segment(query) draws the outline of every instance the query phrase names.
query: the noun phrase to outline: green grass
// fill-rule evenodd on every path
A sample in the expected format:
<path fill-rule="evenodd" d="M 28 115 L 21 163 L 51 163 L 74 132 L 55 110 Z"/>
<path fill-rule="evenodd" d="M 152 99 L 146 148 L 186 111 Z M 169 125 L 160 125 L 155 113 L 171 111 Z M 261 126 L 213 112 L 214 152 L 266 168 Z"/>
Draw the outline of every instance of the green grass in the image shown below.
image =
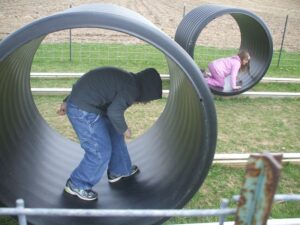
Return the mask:
<path fill-rule="evenodd" d="M 245 174 L 244 168 L 235 168 L 218 165 L 214 165 L 210 170 L 208 175 L 203 185 L 197 193 L 187 205 L 185 208 L 192 209 L 220 208 L 220 200 L 223 198 L 231 199 L 232 196 L 240 193 Z M 300 181 L 299 177 L 300 171 L 300 166 L 298 165 L 284 164 L 280 181 L 277 193 L 291 193 L 300 194 Z M 273 205 L 273 209 L 270 216 L 272 218 L 300 218 L 300 202 L 291 202 L 287 203 L 279 202 Z M 218 221 L 218 218 L 214 217 L 200 218 L 187 218 L 184 217 L 180 218 L 174 218 L 164 224 L 196 223 Z M 230 206 L 234 208 L 237 206 L 232 200 Z M 233 217 L 229 217 L 228 220 L 234 220 Z"/>
<path fill-rule="evenodd" d="M 298 116 L 300 108 L 300 99 L 276 99 L 260 98 L 258 99 L 242 98 L 231 99 L 217 98 L 216 103 L 218 122 L 218 132 L 217 153 L 233 153 L 261 152 L 266 150 L 274 152 L 299 152 L 300 121 Z"/>
<path fill-rule="evenodd" d="M 0 224 L 3 225 L 16 225 L 18 224 L 17 220 L 12 217 L 6 216 L 0 216 Z M 3 207 L 1 204 L 0 207 Z"/>
<path fill-rule="evenodd" d="M 265 91 L 282 92 L 300 92 L 300 84 L 296 83 L 262 83 L 258 83 L 258 84 L 254 86 L 251 90 L 252 91 Z"/>
<path fill-rule="evenodd" d="M 289 52 L 283 51 L 281 55 L 281 58 L 279 66 L 277 67 L 279 55 L 279 51 L 275 51 L 273 55 L 273 57 L 272 62 L 267 74 L 271 76 L 278 77 L 300 77 L 300 53 L 298 52 Z"/>
<path fill-rule="evenodd" d="M 165 58 L 163 54 L 155 48 L 146 44 L 140 45 L 126 44 L 98 44 L 88 43 L 86 44 L 72 43 L 72 61 L 70 61 L 69 50 L 69 43 L 62 43 L 60 44 L 42 44 L 39 48 L 35 56 L 32 68 L 32 71 L 37 72 L 41 71 L 42 72 L 83 72 L 88 71 L 93 68 L 104 66 L 112 66 L 119 67 L 131 71 L 136 72 L 148 67 L 154 67 L 163 74 L 167 71 L 167 67 Z"/>
<path fill-rule="evenodd" d="M 232 196 L 240 193 L 245 174 L 245 168 L 235 168 L 218 165 L 213 165 L 203 185 L 190 201 L 185 207 L 187 209 L 199 209 L 220 208 L 220 200 L 223 198 L 227 198 L 231 201 Z M 300 178 L 299 180 L 300 169 L 300 165 L 284 164 L 277 192 L 278 194 L 283 193 L 289 193 L 300 194 Z M 273 218 L 300 218 L 300 202 L 278 202 L 274 204 L 270 217 Z M 195 218 L 185 217 L 176 217 L 178 218 L 173 218 L 166 222 L 164 225 L 186 223 L 194 223 L 218 221 L 218 218 L 214 217 Z M 0 225 L 17 225 L 16 221 L 10 217 L 0 217 Z M 232 201 L 229 207 L 235 208 L 236 204 Z M 232 216 L 227 219 L 229 220 L 233 220 Z"/>
<path fill-rule="evenodd" d="M 39 48 L 35 56 L 32 71 L 37 72 L 84 72 L 96 67 L 109 65 L 123 68 L 135 72 L 147 67 L 154 67 L 161 73 L 168 73 L 168 69 L 164 55 L 158 50 L 150 45 L 146 44 L 105 44 L 87 43 L 83 44 L 75 43 L 72 44 L 72 61 L 70 61 L 69 50 L 69 43 L 51 44 L 43 43 Z M 281 61 L 279 68 L 277 64 L 279 52 L 275 51 L 273 55 L 273 60 L 266 76 L 281 77 L 300 77 L 300 52 L 282 52 Z M 194 57 L 197 64 L 202 67 L 207 67 L 208 62 L 217 58 L 236 54 L 237 50 L 235 49 L 220 49 L 201 46 L 197 46 L 195 49 L 195 55 Z"/>
<path fill-rule="evenodd" d="M 261 98 L 257 99 L 243 98 L 226 99 L 217 97 L 215 101 L 218 120 L 218 130 L 217 153 L 241 153 L 270 151 L 275 152 L 299 152 L 300 140 L 300 121 L 298 116 L 300 109 L 300 99 L 277 99 Z M 128 123 L 132 130 L 134 138 L 144 133 L 156 120 L 164 109 L 167 99 L 163 98 L 162 100 L 154 101 L 145 105 L 135 105 L 129 108 L 126 112 L 126 118 Z M 76 140 L 76 137 L 66 117 L 58 117 L 55 112 L 64 96 L 35 96 L 36 103 L 42 115 L 50 125 L 59 132 L 72 140 Z"/>

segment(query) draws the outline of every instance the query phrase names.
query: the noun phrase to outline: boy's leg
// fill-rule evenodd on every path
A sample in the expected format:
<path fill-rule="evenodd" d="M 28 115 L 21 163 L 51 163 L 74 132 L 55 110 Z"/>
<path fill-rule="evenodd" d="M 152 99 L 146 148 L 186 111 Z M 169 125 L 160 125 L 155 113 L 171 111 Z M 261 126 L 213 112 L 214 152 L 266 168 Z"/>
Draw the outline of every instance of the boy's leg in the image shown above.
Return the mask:
<path fill-rule="evenodd" d="M 119 134 L 115 129 L 109 120 L 108 118 L 107 120 L 112 146 L 112 152 L 109 165 L 108 166 L 108 173 L 113 175 L 114 176 L 127 176 L 131 174 L 132 170 L 132 163 L 130 158 L 125 140 L 123 134 Z"/>
<path fill-rule="evenodd" d="M 72 184 L 77 188 L 86 190 L 92 188 L 101 178 L 103 174 L 107 168 L 111 154 L 111 143 L 108 130 L 104 119 L 98 115 L 93 113 L 89 113 L 81 110 L 77 107 L 69 103 L 68 102 L 67 114 L 70 121 L 79 139 L 81 146 L 84 150 L 85 154 L 82 160 L 76 169 L 72 173 L 70 177 Z"/>

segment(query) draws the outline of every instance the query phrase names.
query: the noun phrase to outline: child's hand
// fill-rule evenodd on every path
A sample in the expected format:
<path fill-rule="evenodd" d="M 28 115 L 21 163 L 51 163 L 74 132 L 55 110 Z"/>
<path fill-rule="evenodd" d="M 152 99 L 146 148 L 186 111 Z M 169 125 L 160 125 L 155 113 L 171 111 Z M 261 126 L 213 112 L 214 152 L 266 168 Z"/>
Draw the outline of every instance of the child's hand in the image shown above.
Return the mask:
<path fill-rule="evenodd" d="M 131 138 L 132 134 L 131 135 L 131 130 L 128 128 L 124 133 L 125 138 Z"/>
<path fill-rule="evenodd" d="M 66 113 L 67 106 L 65 102 L 64 102 L 59 106 L 61 107 L 57 110 L 57 114 L 61 116 L 65 115 Z"/>
<path fill-rule="evenodd" d="M 235 90 L 241 89 L 241 86 L 235 86 L 237 87 L 233 88 Z"/>

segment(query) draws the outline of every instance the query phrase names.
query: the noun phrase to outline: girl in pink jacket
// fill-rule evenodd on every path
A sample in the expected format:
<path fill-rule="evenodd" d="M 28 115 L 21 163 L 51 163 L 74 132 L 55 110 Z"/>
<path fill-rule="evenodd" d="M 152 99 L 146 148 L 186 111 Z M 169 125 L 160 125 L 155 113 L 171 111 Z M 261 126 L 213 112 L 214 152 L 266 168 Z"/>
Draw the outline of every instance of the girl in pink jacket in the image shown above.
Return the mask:
<path fill-rule="evenodd" d="M 218 59 L 214 61 L 213 61 L 208 65 L 209 73 L 204 72 L 204 75 L 207 82 L 209 86 L 220 88 L 224 88 L 225 81 L 224 83 L 224 81 L 227 76 L 231 76 L 231 86 L 233 90 L 236 90 L 242 88 L 236 84 L 237 82 L 237 76 L 239 72 L 239 71 L 243 71 L 247 70 L 249 72 L 250 55 L 247 51 L 241 50 L 238 55 L 230 57 Z"/>

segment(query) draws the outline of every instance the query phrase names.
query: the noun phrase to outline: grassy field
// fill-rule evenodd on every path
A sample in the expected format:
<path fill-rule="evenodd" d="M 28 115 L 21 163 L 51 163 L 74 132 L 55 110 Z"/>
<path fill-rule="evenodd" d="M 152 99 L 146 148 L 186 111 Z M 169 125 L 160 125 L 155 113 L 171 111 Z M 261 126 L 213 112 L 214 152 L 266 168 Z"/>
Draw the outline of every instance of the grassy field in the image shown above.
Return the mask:
<path fill-rule="evenodd" d="M 168 73 L 168 70 L 165 58 L 163 54 L 155 48 L 147 44 L 141 44 L 137 45 L 131 44 L 99 44 L 87 43 L 83 44 L 77 43 L 72 43 L 72 61 L 70 61 L 69 43 L 62 43 L 60 44 L 42 44 L 36 53 L 32 69 L 33 72 L 44 72 L 48 71 L 55 72 L 84 72 L 96 67 L 107 65 L 111 65 L 135 72 L 147 67 L 154 67 L 161 73 Z M 300 52 L 283 52 L 281 58 L 281 64 L 277 67 L 279 52 L 275 51 L 273 55 L 273 60 L 266 76 L 281 77 L 300 77 Z M 195 60 L 199 66 L 207 68 L 208 62 L 219 57 L 230 56 L 237 53 L 237 49 L 219 49 L 200 46 L 195 47 Z"/>
<path fill-rule="evenodd" d="M 261 98 L 257 99 L 243 98 L 226 99 L 222 98 L 217 98 L 215 102 L 217 111 L 218 123 L 218 132 L 217 153 L 237 153 L 262 152 L 267 150 L 273 152 L 299 152 L 300 140 L 300 121 L 298 117 L 300 109 L 300 99 L 275 99 Z M 129 126 L 132 130 L 134 138 L 144 133 L 156 120 L 164 109 L 167 99 L 165 98 L 145 105 L 135 105 L 129 108 L 126 112 L 126 116 Z M 64 96 L 35 96 L 35 101 L 42 115 L 49 124 L 51 126 L 59 132 L 71 139 L 77 141 L 76 137 L 66 117 L 60 117 L 56 115 L 56 111 Z"/>
<path fill-rule="evenodd" d="M 240 194 L 240 189 L 243 182 L 245 172 L 243 168 L 235 168 L 217 165 L 214 165 L 211 169 L 202 187 L 199 191 L 187 205 L 185 208 L 196 209 L 215 208 L 219 208 L 221 199 L 226 198 L 231 199 L 232 195 Z M 282 172 L 281 181 L 278 188 L 277 193 L 299 193 L 300 180 L 296 178 L 300 176 L 298 174 L 300 171 L 300 166 L 285 164 Z M 270 218 L 296 218 L 300 217 L 300 202 L 286 203 L 281 202 L 273 205 L 273 209 Z M 173 218 L 165 224 L 195 223 L 218 221 L 218 218 L 186 218 Z M 233 209 L 236 205 L 232 200 L 230 205 Z M 234 220 L 234 217 L 229 217 L 228 220 Z M 297 180 L 292 180 L 294 176 Z"/>
<path fill-rule="evenodd" d="M 229 99 L 216 97 L 216 103 L 218 118 L 218 131 L 219 129 L 217 152 L 254 152 L 268 150 L 275 152 L 298 152 L 300 142 L 297 137 L 300 135 L 300 124 L 297 116 L 300 109 L 300 99 L 254 99 L 241 98 Z M 167 68 L 163 54 L 153 47 L 145 44 L 141 45 L 103 44 L 81 44 L 73 43 L 73 61 L 69 62 L 69 45 L 65 43 L 63 44 L 45 44 L 41 45 L 36 54 L 32 68 L 32 71 L 55 72 L 53 71 L 66 72 L 82 72 L 87 71 L 98 66 L 107 65 L 119 66 L 125 69 L 137 71 L 149 66 L 155 67 L 162 73 L 168 73 Z M 127 112 L 128 122 L 132 126 L 135 137 L 143 133 L 146 128 L 150 127 L 163 110 L 165 105 L 166 99 L 150 104 L 144 108 L 137 106 L 133 107 Z M 48 121 L 50 125 L 72 139 L 76 139 L 66 120 L 55 115 L 55 109 L 63 97 L 52 97 L 46 98 L 37 96 L 35 99 L 40 109 L 42 114 Z M 268 72 L 268 76 L 284 77 L 296 77 L 300 76 L 297 64 L 286 68 L 284 62 L 293 62 L 300 61 L 300 54 L 284 52 L 282 56 L 282 67 L 277 67 L 278 52 L 275 52 L 272 64 Z M 195 60 L 199 62 L 200 53 L 206 54 L 205 60 L 200 62 L 205 66 L 211 60 L 217 56 L 232 55 L 237 51 L 233 49 L 223 50 L 198 46 L 195 51 Z M 254 91 L 269 91 L 300 92 L 300 84 L 260 83 L 251 89 Z M 72 84 L 76 82 L 76 79 L 65 78 L 63 79 L 31 79 L 31 83 L 32 87 L 72 87 Z M 163 81 L 163 89 L 169 89 L 169 81 Z M 43 109 L 43 107 L 48 108 L 52 108 L 52 112 Z M 137 114 L 141 115 L 139 121 L 135 119 Z M 67 132 L 62 127 L 68 127 Z"/>

